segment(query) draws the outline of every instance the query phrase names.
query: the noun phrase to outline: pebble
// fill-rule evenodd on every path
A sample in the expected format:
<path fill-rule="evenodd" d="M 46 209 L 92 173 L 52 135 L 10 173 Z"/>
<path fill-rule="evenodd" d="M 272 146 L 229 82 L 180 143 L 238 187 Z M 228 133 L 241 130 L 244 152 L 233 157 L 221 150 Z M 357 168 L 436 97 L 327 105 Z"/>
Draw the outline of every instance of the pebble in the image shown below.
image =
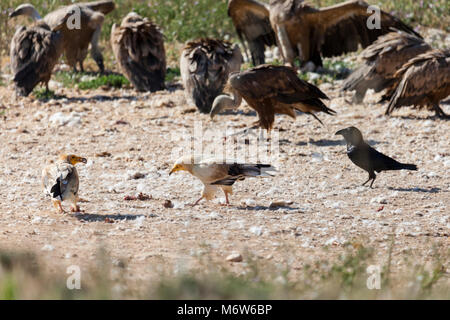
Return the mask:
<path fill-rule="evenodd" d="M 54 247 L 53 246 L 49 244 L 45 244 L 41 249 L 43 251 L 49 251 L 49 252 L 54 250 Z"/>
<path fill-rule="evenodd" d="M 242 262 L 243 260 L 243 258 L 241 254 L 239 253 L 233 253 L 231 254 L 226 257 L 226 261 L 233 262 Z"/>

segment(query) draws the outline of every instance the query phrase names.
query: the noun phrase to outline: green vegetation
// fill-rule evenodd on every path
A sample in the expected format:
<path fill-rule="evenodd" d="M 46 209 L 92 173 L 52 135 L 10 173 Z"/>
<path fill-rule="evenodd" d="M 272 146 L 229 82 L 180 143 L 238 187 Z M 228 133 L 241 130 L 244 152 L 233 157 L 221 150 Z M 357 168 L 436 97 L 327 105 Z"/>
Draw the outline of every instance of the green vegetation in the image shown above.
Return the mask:
<path fill-rule="evenodd" d="M 107 15 L 103 28 L 102 35 L 104 46 L 109 47 L 109 37 L 111 28 L 114 23 L 119 23 L 126 14 L 133 10 L 144 16 L 148 17 L 157 23 L 163 31 L 167 42 L 184 42 L 190 39 L 202 37 L 223 37 L 227 35 L 235 39 L 235 33 L 231 20 L 227 15 L 227 0 L 140 0 L 133 1 L 125 0 L 115 0 L 116 10 Z M 392 13 L 414 26 L 420 25 L 444 29 L 450 32 L 449 1 L 445 0 L 402 0 L 396 1 L 386 0 L 370 1 L 371 4 L 378 5 L 384 10 Z M 24 19 L 15 19 L 9 24 L 8 15 L 12 10 L 23 2 L 22 0 L 1 0 L 0 6 L 0 56 L 8 54 L 10 40 L 18 23 L 23 23 Z M 71 3 L 71 0 L 52 1 L 42 0 L 32 0 L 31 2 L 39 11 L 42 16 L 62 5 Z M 310 0 L 312 4 L 319 6 L 325 6 L 342 2 L 338 0 Z"/>
<path fill-rule="evenodd" d="M 111 74 L 109 75 L 101 75 L 90 80 L 82 81 L 78 83 L 78 88 L 84 90 L 95 89 L 101 87 L 116 88 L 120 88 L 131 85 L 129 82 L 123 75 Z"/>
<path fill-rule="evenodd" d="M 37 87 L 33 90 L 33 94 L 37 99 L 42 100 L 47 100 L 51 99 L 55 97 L 55 92 L 51 90 L 48 90 L 47 92 L 46 88 L 43 88 Z"/>
<path fill-rule="evenodd" d="M 59 274 L 49 274 L 44 271 L 35 255 L 27 253 L 0 252 L 0 299 L 61 299 L 109 299 L 132 298 L 159 299 L 387 299 L 418 299 L 445 298 L 449 296 L 450 292 L 444 272 L 448 254 L 433 248 L 433 261 L 429 264 L 419 264 L 409 255 L 408 269 L 401 273 L 390 274 L 390 255 L 380 268 L 380 290 L 371 290 L 367 289 L 368 266 L 377 264 L 373 249 L 357 244 L 348 244 L 344 253 L 332 264 L 329 259 L 317 261 L 313 264 L 293 269 L 288 262 L 274 264 L 269 260 L 254 257 L 247 252 L 244 256 L 248 258 L 241 264 L 243 271 L 238 273 L 230 271 L 229 264 L 216 262 L 211 257 L 211 253 L 207 247 L 197 256 L 198 262 L 194 269 L 179 272 L 167 271 L 167 268 L 158 268 L 164 261 L 155 262 L 154 270 L 161 270 L 156 275 L 156 280 L 145 282 L 139 287 L 127 280 L 127 266 L 125 260 L 113 263 L 104 250 L 98 250 L 96 264 L 82 271 L 81 290 L 67 290 L 66 285 L 67 274 L 63 271 Z M 292 256 L 293 252 L 286 252 L 286 257 Z"/>
<path fill-rule="evenodd" d="M 130 86 L 130 82 L 122 75 L 118 74 L 107 74 L 107 75 L 87 73 L 78 73 L 62 71 L 59 71 L 54 74 L 53 79 L 58 82 L 62 83 L 64 87 L 72 88 L 73 87 L 77 87 L 82 90 L 96 89 L 101 87 L 114 88 L 121 88 L 125 87 Z"/>
<path fill-rule="evenodd" d="M 167 70 L 165 80 L 167 82 L 173 82 L 176 78 L 180 77 L 181 73 L 180 72 L 180 68 L 178 67 L 170 68 L 170 66 Z"/>

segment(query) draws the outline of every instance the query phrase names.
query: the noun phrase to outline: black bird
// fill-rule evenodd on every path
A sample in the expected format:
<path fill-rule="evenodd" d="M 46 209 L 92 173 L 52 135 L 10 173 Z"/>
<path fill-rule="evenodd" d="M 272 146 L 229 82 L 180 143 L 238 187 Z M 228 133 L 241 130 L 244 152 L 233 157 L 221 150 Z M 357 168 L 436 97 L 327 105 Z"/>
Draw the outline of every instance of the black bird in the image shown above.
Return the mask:
<path fill-rule="evenodd" d="M 411 170 L 417 170 L 417 166 L 413 164 L 403 164 L 379 152 L 368 145 L 364 140 L 360 130 L 353 126 L 337 131 L 335 135 L 342 135 L 347 143 L 347 154 L 351 161 L 359 167 L 365 170 L 369 173 L 369 177 L 367 181 L 363 183 L 363 186 L 372 179 L 370 186 L 371 188 L 376 178 L 375 171 L 378 173 L 382 171 L 391 170 L 400 170 L 404 169 Z"/>

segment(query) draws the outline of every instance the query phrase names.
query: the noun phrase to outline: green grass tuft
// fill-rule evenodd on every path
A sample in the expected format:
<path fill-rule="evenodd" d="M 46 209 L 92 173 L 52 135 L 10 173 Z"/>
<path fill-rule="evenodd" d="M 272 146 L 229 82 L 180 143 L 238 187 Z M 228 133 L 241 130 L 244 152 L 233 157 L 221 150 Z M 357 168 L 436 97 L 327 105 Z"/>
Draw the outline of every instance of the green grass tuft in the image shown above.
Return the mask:
<path fill-rule="evenodd" d="M 48 91 L 44 88 L 36 88 L 33 90 L 33 94 L 37 99 L 42 100 L 47 100 L 51 99 L 55 97 L 55 92 L 51 90 Z"/>
<path fill-rule="evenodd" d="M 124 76 L 115 74 L 109 75 L 102 75 L 98 77 L 78 83 L 78 88 L 83 90 L 96 89 L 101 87 L 114 88 L 122 88 L 131 84 Z"/>
<path fill-rule="evenodd" d="M 167 82 L 172 82 L 181 76 L 180 69 L 179 67 L 170 68 L 170 66 L 167 70 L 165 80 Z"/>
<path fill-rule="evenodd" d="M 62 71 L 59 71 L 54 74 L 54 80 L 61 83 L 64 87 L 69 88 L 77 87 L 82 90 L 96 89 L 101 87 L 114 88 L 121 88 L 129 86 L 130 82 L 123 75 L 117 74 L 111 74 L 107 75 L 84 73 L 78 73 Z"/>

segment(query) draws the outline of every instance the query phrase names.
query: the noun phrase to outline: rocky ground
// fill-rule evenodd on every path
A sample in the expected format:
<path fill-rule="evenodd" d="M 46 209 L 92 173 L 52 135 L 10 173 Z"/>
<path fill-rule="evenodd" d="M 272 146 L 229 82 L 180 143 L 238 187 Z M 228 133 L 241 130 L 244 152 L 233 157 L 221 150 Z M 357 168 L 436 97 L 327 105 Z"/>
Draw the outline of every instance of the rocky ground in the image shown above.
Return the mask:
<path fill-rule="evenodd" d="M 320 115 L 324 127 L 310 116 L 300 115 L 294 120 L 278 115 L 272 140 L 279 142 L 279 155 L 271 159 L 278 169 L 278 175 L 272 178 L 247 180 L 236 183 L 229 207 L 221 205 L 222 199 L 189 207 L 200 195 L 202 184 L 187 173 L 168 174 L 180 142 L 173 138 L 193 135 L 200 122 L 203 130 L 214 129 L 222 132 L 226 129 L 241 130 L 257 119 L 246 105 L 238 112 L 221 115 L 214 122 L 187 103 L 179 85 L 167 91 L 145 94 L 130 90 L 108 90 L 84 91 L 56 88 L 57 98 L 44 102 L 26 98 L 14 98 L 11 86 L 0 88 L 0 249 L 21 249 L 37 252 L 50 270 L 60 272 L 70 265 L 89 266 L 98 256 L 99 248 L 103 248 L 116 263 L 125 263 L 129 278 L 137 280 L 148 278 L 155 274 L 155 269 L 178 270 L 196 266 L 198 254 L 206 250 L 213 260 L 224 261 L 232 253 L 239 253 L 245 260 L 250 257 L 288 265 L 294 270 L 323 259 L 334 261 L 348 242 L 375 248 L 375 263 L 385 264 L 393 237 L 392 271 L 399 272 L 411 261 L 423 264 L 433 261 L 434 248 L 446 252 L 450 243 L 450 178 L 450 122 L 436 118 L 433 112 L 404 108 L 391 117 L 384 116 L 384 105 L 377 104 L 380 95 L 369 94 L 362 105 L 349 105 L 350 95 L 343 96 L 339 91 L 340 81 L 320 86 L 330 97 L 329 107 L 337 112 L 336 116 Z M 81 206 L 80 213 L 56 214 L 48 198 L 43 194 L 40 182 L 41 169 L 62 150 L 89 158 L 87 165 L 79 165 Z M 352 164 L 345 154 L 345 144 L 335 131 L 351 125 L 360 128 L 366 138 L 376 149 L 401 161 L 418 165 L 419 171 L 382 172 L 372 188 L 359 186 L 367 179 L 367 174 Z M 233 270 L 240 271 L 243 263 L 225 262 Z M 224 139 L 205 144 L 209 150 Z M 443 109 L 450 114 L 450 105 L 443 104 Z M 132 200 L 142 192 L 143 200 Z M 450 269 L 447 255 L 446 270 Z"/>
<path fill-rule="evenodd" d="M 349 105 L 334 86 L 328 84 L 321 87 L 332 99 L 328 106 L 337 111 L 337 116 L 321 115 L 324 127 L 310 116 L 300 114 L 295 122 L 283 115 L 277 118 L 275 131 L 279 133 L 279 156 L 275 161 L 279 172 L 274 178 L 246 180 L 236 184 L 230 207 L 223 207 L 216 201 L 201 204 L 193 208 L 187 205 L 198 198 L 202 184 L 187 173 L 168 175 L 176 142 L 171 138 L 174 132 L 194 132 L 195 121 L 202 121 L 204 131 L 210 127 L 239 129 L 255 120 L 255 115 L 251 111 L 219 116 L 214 123 L 205 115 L 199 114 L 186 104 L 182 90 L 143 94 L 128 90 L 85 92 L 61 89 L 57 93 L 66 97 L 44 102 L 11 98 L 11 87 L 1 88 L 2 118 L 0 122 L 0 151 L 2 162 L 0 174 L 0 242 L 2 248 L 38 251 L 53 271 L 74 264 L 87 265 L 96 257 L 99 247 L 104 247 L 112 258 L 125 260 L 131 274 L 137 277 L 148 277 L 152 272 L 146 267 L 161 260 L 165 268 L 188 267 L 199 251 L 208 248 L 214 258 L 224 261 L 231 253 L 236 252 L 282 263 L 288 261 L 294 269 L 325 257 L 332 259 L 342 252 L 345 242 L 358 243 L 375 248 L 380 262 L 384 264 L 393 233 L 395 242 L 392 266 L 401 268 L 404 253 L 417 261 L 426 262 L 432 258 L 433 245 L 448 249 L 450 229 L 449 211 L 450 123 L 433 117 L 429 112 L 404 109 L 392 117 L 385 117 L 383 107 L 374 103 L 378 97 L 369 96 L 363 105 Z M 87 165 L 79 165 L 81 197 L 87 201 L 81 204 L 82 213 L 57 215 L 40 187 L 40 170 L 49 159 L 53 159 L 63 150 L 89 158 Z M 367 178 L 366 173 L 354 166 L 346 156 L 344 142 L 333 132 L 350 125 L 360 128 L 370 143 L 380 151 L 402 161 L 417 164 L 420 171 L 383 172 L 379 175 L 373 190 L 359 185 Z M 143 200 L 125 200 L 127 196 L 137 196 L 140 192 L 150 197 Z M 327 252 L 323 247 L 333 248 Z"/>

